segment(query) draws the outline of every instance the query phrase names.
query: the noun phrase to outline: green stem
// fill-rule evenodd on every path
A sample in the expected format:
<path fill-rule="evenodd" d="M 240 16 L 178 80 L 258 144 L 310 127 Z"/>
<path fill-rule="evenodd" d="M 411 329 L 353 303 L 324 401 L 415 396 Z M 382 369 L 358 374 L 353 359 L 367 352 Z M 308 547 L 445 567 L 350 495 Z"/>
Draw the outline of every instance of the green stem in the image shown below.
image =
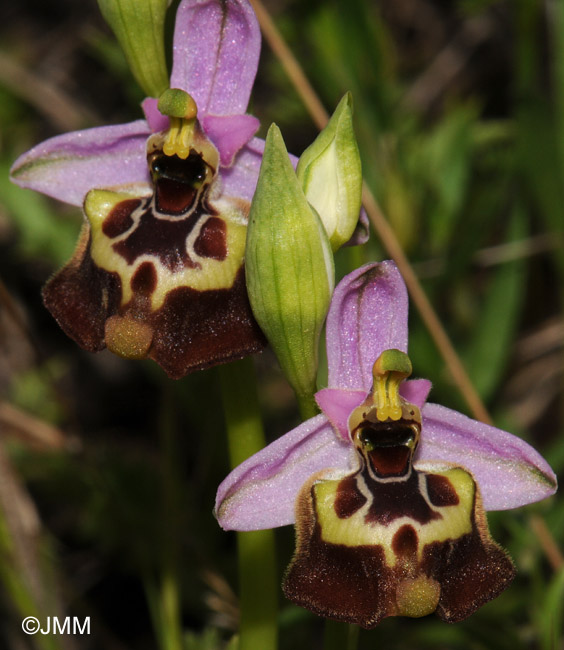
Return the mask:
<path fill-rule="evenodd" d="M 276 566 L 274 535 L 272 530 L 237 533 L 239 570 L 240 609 L 239 650 L 275 650 L 277 646 L 277 595 L 279 587 Z M 220 379 L 231 466 L 234 467 L 264 447 L 265 441 L 256 389 L 256 380 L 252 359 L 246 359 L 220 367 Z"/>
<path fill-rule="evenodd" d="M 177 462 L 176 428 L 173 417 L 174 409 L 171 391 L 165 387 L 161 417 L 162 447 L 163 466 L 162 471 L 162 485 L 164 520 L 163 525 L 162 560 L 162 571 L 160 593 L 160 607 L 161 643 L 163 650 L 182 650 L 182 632 L 180 591 L 178 582 L 179 568 L 179 550 L 178 545 L 179 535 L 178 524 L 180 509 L 180 501 L 179 472 Z"/>
<path fill-rule="evenodd" d="M 357 647 L 360 628 L 358 626 L 327 620 L 325 624 L 324 645 L 324 650 L 355 650 Z"/>
<path fill-rule="evenodd" d="M 296 396 L 298 403 L 301 417 L 303 421 L 304 421 L 319 414 L 319 409 L 316 402 L 313 394 L 300 394 L 296 392 Z"/>

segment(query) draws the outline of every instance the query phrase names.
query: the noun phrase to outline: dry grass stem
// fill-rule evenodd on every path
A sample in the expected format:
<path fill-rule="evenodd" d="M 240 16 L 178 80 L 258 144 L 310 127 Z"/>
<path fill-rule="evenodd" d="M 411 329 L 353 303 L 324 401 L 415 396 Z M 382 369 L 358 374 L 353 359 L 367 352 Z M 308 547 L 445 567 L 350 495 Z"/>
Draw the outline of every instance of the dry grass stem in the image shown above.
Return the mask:
<path fill-rule="evenodd" d="M 453 38 L 438 54 L 426 70 L 418 77 L 401 101 L 404 106 L 420 111 L 425 112 L 440 98 L 444 91 L 461 73 L 477 48 L 493 34 L 494 25 L 490 17 L 481 15 L 467 20 L 459 31 Z"/>
<path fill-rule="evenodd" d="M 92 117 L 86 109 L 80 106 L 76 102 L 47 79 L 42 78 L 26 68 L 5 53 L 0 51 L 0 82 L 8 88 L 17 96 L 26 101 L 47 118 L 57 130 L 62 132 L 75 130 L 84 126 L 86 121 Z"/>
<path fill-rule="evenodd" d="M 15 437 L 33 446 L 45 449 L 61 449 L 66 447 L 68 443 L 66 436 L 58 429 L 52 426 L 40 419 L 32 416 L 6 402 L 0 402 L 0 438 Z"/>
<path fill-rule="evenodd" d="M 543 518 L 538 515 L 531 515 L 529 522 L 531 527 L 540 543 L 543 550 L 552 567 L 556 571 L 561 570 L 564 566 L 564 557 L 555 542 L 554 539 Z"/>

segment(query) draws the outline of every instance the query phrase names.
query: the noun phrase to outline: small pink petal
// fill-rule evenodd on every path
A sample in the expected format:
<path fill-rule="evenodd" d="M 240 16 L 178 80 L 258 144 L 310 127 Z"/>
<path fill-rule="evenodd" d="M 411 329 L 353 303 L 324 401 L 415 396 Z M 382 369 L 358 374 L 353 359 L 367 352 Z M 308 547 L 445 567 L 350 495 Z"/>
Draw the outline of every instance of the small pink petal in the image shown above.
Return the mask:
<path fill-rule="evenodd" d="M 86 192 L 95 189 L 150 191 L 150 181 L 146 159 L 146 141 L 151 132 L 145 119 L 126 124 L 98 127 L 64 134 L 46 140 L 18 158 L 11 169 L 11 179 L 18 185 L 41 192 L 56 199 L 75 205 L 82 205 Z"/>
<path fill-rule="evenodd" d="M 329 379 L 328 386 L 368 391 L 372 385 L 372 366 L 383 350 L 395 348 L 407 352 L 407 315 L 408 309 L 407 292 L 402 278 L 394 263 L 388 262 L 367 265 L 346 276 L 335 289 L 327 320 L 327 348 Z"/>
<path fill-rule="evenodd" d="M 444 461 L 469 469 L 479 485 L 486 510 L 502 510 L 514 508 L 541 500 L 556 492 L 557 480 L 555 474 L 542 456 L 522 439 L 498 428 L 473 420 L 460 413 L 436 404 L 426 404 L 422 411 L 423 421 L 420 445 L 416 453 L 415 465 L 439 461 Z"/>
<path fill-rule="evenodd" d="M 340 440 L 324 416 L 318 415 L 279 438 L 233 470 L 219 486 L 216 499 L 215 514 L 223 529 L 244 531 L 266 529 L 295 523 L 294 508 L 296 497 L 304 483 L 314 474 L 323 470 L 332 470 L 342 476 L 352 471 L 356 460 L 352 446 Z"/>
<path fill-rule="evenodd" d="M 151 132 L 155 133 L 169 129 L 169 118 L 161 113 L 158 109 L 158 99 L 152 98 L 146 98 L 141 105 L 150 128 Z"/>
<path fill-rule="evenodd" d="M 432 386 L 431 382 L 426 379 L 416 379 L 412 380 L 408 380 L 402 383 L 400 387 L 400 395 L 409 402 L 416 405 L 421 409 L 425 403 Z"/>
<path fill-rule="evenodd" d="M 250 202 L 254 194 L 257 182 L 264 149 L 264 140 L 257 138 L 253 138 L 250 142 L 241 149 L 236 158 L 235 163 L 232 167 L 221 169 L 221 175 L 223 184 L 222 193 L 226 196 L 231 196 L 244 198 Z"/>
<path fill-rule="evenodd" d="M 369 220 L 364 208 L 362 208 L 359 216 L 359 220 L 351 237 L 348 242 L 345 243 L 345 246 L 356 246 L 361 245 L 367 242 L 369 238 Z"/>
<path fill-rule="evenodd" d="M 247 0 L 183 0 L 178 8 L 174 36 L 171 87 L 184 89 L 196 100 L 200 119 L 206 114 L 223 115 L 242 114 L 246 110 L 257 69 L 260 50 L 260 31 L 254 12 Z"/>
<path fill-rule="evenodd" d="M 325 388 L 317 392 L 315 396 L 317 403 L 333 427 L 339 434 L 344 441 L 350 442 L 350 437 L 348 429 L 348 420 L 353 410 L 363 402 L 366 397 L 366 392 L 353 390 L 344 390 L 336 388 Z"/>
<path fill-rule="evenodd" d="M 362 403 L 368 394 L 364 391 L 335 388 L 325 388 L 317 392 L 315 396 L 317 403 L 334 428 L 345 442 L 350 440 L 348 421 L 352 411 Z M 400 388 L 401 395 L 408 401 L 422 409 L 431 387 L 431 382 L 423 379 L 405 381 Z"/>
<path fill-rule="evenodd" d="M 221 169 L 221 174 L 223 181 L 223 194 L 229 196 L 240 197 L 251 201 L 255 191 L 265 145 L 265 141 L 259 138 L 253 138 L 249 143 L 242 148 L 236 156 L 233 167 Z M 290 161 L 295 169 L 298 159 L 295 155 L 289 154 Z"/>
<path fill-rule="evenodd" d="M 209 137 L 220 152 L 220 162 L 222 166 L 227 167 L 232 165 L 234 156 L 249 142 L 260 126 L 259 120 L 253 116 L 245 114 L 237 115 L 224 115 L 220 116 L 212 115 L 205 115 L 202 120 L 202 126 L 205 133 Z"/>

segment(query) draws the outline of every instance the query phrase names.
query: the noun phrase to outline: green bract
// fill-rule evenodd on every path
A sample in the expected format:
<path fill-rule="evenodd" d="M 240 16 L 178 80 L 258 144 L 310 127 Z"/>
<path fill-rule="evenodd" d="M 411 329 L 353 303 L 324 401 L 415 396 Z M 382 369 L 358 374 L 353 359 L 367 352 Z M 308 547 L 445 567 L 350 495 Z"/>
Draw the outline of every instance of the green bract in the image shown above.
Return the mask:
<path fill-rule="evenodd" d="M 306 149 L 300 158 L 297 168 L 297 174 L 309 203 L 316 209 L 322 220 L 334 252 L 350 239 L 356 227 L 361 206 L 362 180 L 361 162 L 352 124 L 352 97 L 348 92 L 341 100 L 329 122 L 313 143 Z"/>
<path fill-rule="evenodd" d="M 146 94 L 151 97 L 159 97 L 164 90 L 169 87 L 169 77 L 165 61 L 164 42 L 164 25 L 167 6 L 167 0 L 145 0 L 141 2 L 137 0 L 97 0 L 102 14 L 114 32 L 124 52 L 133 75 Z"/>
<path fill-rule="evenodd" d="M 318 340 L 329 305 L 334 283 L 333 259 L 327 235 L 319 217 L 309 204 L 294 171 L 280 132 L 276 125 L 272 125 L 268 133 L 256 191 L 250 210 L 246 250 L 246 266 L 247 288 L 254 315 L 274 350 L 286 376 L 299 397 L 306 398 L 315 392 L 318 357 Z"/>

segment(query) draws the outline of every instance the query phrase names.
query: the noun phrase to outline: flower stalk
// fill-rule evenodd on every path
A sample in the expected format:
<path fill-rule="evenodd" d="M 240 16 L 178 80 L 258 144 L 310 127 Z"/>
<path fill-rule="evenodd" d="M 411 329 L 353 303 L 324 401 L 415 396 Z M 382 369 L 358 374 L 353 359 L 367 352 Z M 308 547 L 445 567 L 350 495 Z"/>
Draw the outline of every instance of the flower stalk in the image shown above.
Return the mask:
<path fill-rule="evenodd" d="M 327 619 L 325 622 L 324 635 L 324 650 L 356 650 L 358 643 L 360 628 L 356 625 L 342 623 Z"/>
<path fill-rule="evenodd" d="M 178 528 L 179 515 L 181 511 L 181 492 L 179 475 L 176 427 L 174 420 L 174 407 L 170 385 L 166 385 L 164 390 L 160 417 L 162 468 L 163 525 L 161 582 L 159 596 L 159 614 L 160 640 L 162 650 L 182 650 L 182 640 L 183 634 L 181 618 L 180 586 L 178 582 L 179 570 L 179 546 L 180 532 Z"/>
<path fill-rule="evenodd" d="M 277 650 L 277 595 L 279 587 L 276 565 L 274 534 L 272 530 L 237 533 L 240 612 L 239 641 L 238 650 Z M 248 358 L 220 367 L 220 381 L 231 468 L 235 467 L 264 447 L 265 441 L 256 388 L 256 379 L 252 360 Z"/>

